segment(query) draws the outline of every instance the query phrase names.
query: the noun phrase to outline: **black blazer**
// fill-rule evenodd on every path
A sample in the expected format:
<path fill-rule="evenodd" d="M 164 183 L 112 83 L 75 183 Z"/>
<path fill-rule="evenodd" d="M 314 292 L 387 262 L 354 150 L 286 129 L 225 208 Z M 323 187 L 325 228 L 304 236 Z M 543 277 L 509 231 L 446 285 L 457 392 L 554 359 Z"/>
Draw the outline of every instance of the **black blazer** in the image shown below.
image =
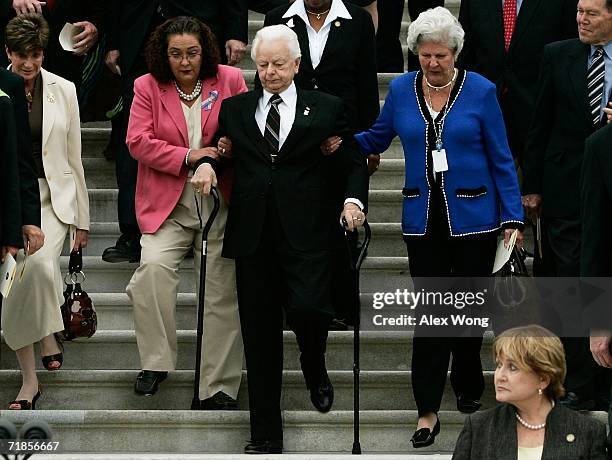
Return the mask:
<path fill-rule="evenodd" d="M 612 124 L 609 124 L 589 137 L 586 141 L 582 172 L 581 196 L 583 213 L 582 218 L 580 275 L 587 277 L 612 277 L 612 246 L 610 242 L 609 230 L 612 225 L 612 166 Z"/>
<path fill-rule="evenodd" d="M 320 62 L 316 69 L 313 69 L 309 50 L 306 26 L 299 16 L 293 16 L 294 30 L 298 37 L 302 54 L 299 72 L 295 78 L 296 86 L 305 89 L 316 89 L 341 98 L 345 104 L 349 123 L 353 132 L 359 132 L 370 128 L 378 116 L 380 107 L 376 66 L 376 41 L 371 15 L 363 9 L 345 2 L 346 7 L 352 17 L 351 20 L 340 18 L 332 23 L 327 42 Z M 290 6 L 286 5 L 269 12 L 265 17 L 264 26 L 287 23 L 291 19 L 282 17 Z M 259 88 L 259 81 L 256 76 L 256 84 Z"/>
<path fill-rule="evenodd" d="M 496 84 L 504 115 L 510 146 L 515 156 L 522 156 L 538 90 L 538 74 L 540 70 L 543 49 L 545 45 L 557 41 L 577 37 L 576 10 L 577 0 L 524 0 L 520 9 L 508 52 L 504 48 L 504 40 L 502 0 L 461 0 L 459 19 L 465 32 L 464 48 L 459 57 L 459 66 L 479 73 Z"/>
<path fill-rule="evenodd" d="M 16 133 L 13 108 L 9 96 L 0 95 L 0 167 L 2 174 L 0 181 L 0 246 L 8 246 L 23 247 L 23 242 L 21 228 L 21 214 L 17 148 Z"/>
<path fill-rule="evenodd" d="M 129 74 L 145 41 L 155 14 L 160 5 L 165 18 L 170 18 L 182 15 L 198 17 L 210 27 L 221 44 L 230 39 L 235 39 L 247 43 L 248 21 L 247 0 L 110 0 L 109 4 L 108 31 L 108 50 L 120 50 L 120 65 L 123 75 Z"/>
<path fill-rule="evenodd" d="M 32 152 L 32 144 L 28 118 L 27 105 L 25 97 L 24 83 L 21 77 L 0 67 L 0 90 L 4 91 L 10 98 L 14 112 L 14 121 L 16 129 L 20 192 L 21 202 L 21 225 L 35 225 L 41 227 L 41 213 L 38 180 Z"/>
<path fill-rule="evenodd" d="M 452 460 L 516 460 L 518 452 L 515 407 L 509 404 L 501 404 L 493 408 L 467 416 L 463 429 L 458 438 Z M 557 405 L 552 409 L 547 418 L 542 460 L 607 460 L 605 443 L 606 437 L 606 426 L 601 422 L 590 417 Z"/>
<path fill-rule="evenodd" d="M 542 213 L 546 217 L 579 217 L 580 190 L 579 185 L 585 139 L 595 131 L 589 111 L 586 82 L 590 46 L 577 39 L 572 39 L 547 45 L 544 49 L 538 94 L 534 116 L 529 132 L 525 151 L 524 166 L 523 194 L 543 194 Z"/>
<path fill-rule="evenodd" d="M 338 222 L 338 217 L 330 218 L 333 206 L 330 196 L 330 188 L 335 177 L 333 171 L 342 171 L 346 177 L 345 197 L 357 198 L 367 207 L 368 174 L 365 159 L 358 151 L 345 119 L 342 101 L 335 97 L 316 91 L 298 90 L 295 121 L 274 165 L 271 161 L 269 144 L 264 140 L 255 120 L 255 112 L 262 90 L 255 90 L 223 100 L 219 118 L 219 134 L 232 138 L 235 172 L 224 239 L 223 256 L 231 258 L 249 256 L 255 251 L 261 239 L 268 200 L 274 200 L 289 243 L 293 248 L 302 251 L 328 250 L 331 231 Z M 344 141 L 341 148 L 334 155 L 324 156 L 320 150 L 320 142 L 333 135 L 343 136 Z"/>

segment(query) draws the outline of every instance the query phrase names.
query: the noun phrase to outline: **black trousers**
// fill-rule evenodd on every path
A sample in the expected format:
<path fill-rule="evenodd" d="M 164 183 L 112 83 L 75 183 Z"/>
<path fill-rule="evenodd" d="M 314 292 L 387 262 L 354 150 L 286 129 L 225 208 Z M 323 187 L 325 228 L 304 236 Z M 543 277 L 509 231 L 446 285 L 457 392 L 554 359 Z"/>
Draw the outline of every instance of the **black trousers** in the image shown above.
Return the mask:
<path fill-rule="evenodd" d="M 580 217 L 570 217 L 566 218 L 541 218 L 543 256 L 538 267 L 538 274 L 542 276 L 565 277 L 579 277 L 580 271 L 580 256 L 581 222 Z M 584 399 L 606 400 L 611 387 L 606 376 L 606 369 L 597 365 L 592 356 L 588 337 L 561 337 L 566 354 L 567 372 L 565 384 L 566 390 L 577 394 Z M 581 302 L 577 292 L 575 305 L 579 308 Z"/>
<path fill-rule="evenodd" d="M 419 415 L 439 411 L 446 381 L 450 355 L 453 356 L 451 367 L 451 384 L 456 395 L 461 395 L 474 399 L 480 399 L 484 390 L 484 380 L 480 357 L 482 337 L 421 337 L 417 327 L 414 338 L 411 369 L 414 395 Z M 482 277 L 490 275 L 493 267 L 497 241 L 497 232 L 471 237 L 451 239 L 443 229 L 440 218 L 434 225 L 436 230 L 423 237 L 408 238 L 406 242 L 408 252 L 410 272 L 415 284 L 415 290 L 428 287 L 426 282 L 418 277 Z M 432 205 L 432 217 L 436 212 Z"/>
<path fill-rule="evenodd" d="M 438 6 L 444 6 L 444 0 L 408 0 L 408 9 L 409 15 L 412 21 L 416 20 L 420 14 L 428 9 L 437 7 Z M 417 56 L 408 51 L 408 71 L 415 71 L 420 69 L 420 65 Z"/>
<path fill-rule="evenodd" d="M 288 244 L 274 203 L 270 202 L 267 208 L 263 238 L 256 252 L 251 256 L 236 258 L 236 274 L 239 310 L 248 376 L 248 382 L 251 436 L 251 440 L 282 440 L 282 425 L 280 405 L 283 363 L 283 307 L 286 307 L 287 323 L 295 333 L 300 351 L 302 369 L 313 373 L 325 366 L 324 355 L 326 347 L 328 325 L 331 319 L 329 250 L 325 249 L 317 251 L 305 252 L 296 250 Z"/>
<path fill-rule="evenodd" d="M 402 40 L 400 37 L 401 26 L 404 8 L 404 0 L 378 0 L 377 5 L 379 22 L 376 36 L 377 48 L 377 72 L 383 72 L 402 73 L 404 70 L 404 63 L 402 47 Z"/>

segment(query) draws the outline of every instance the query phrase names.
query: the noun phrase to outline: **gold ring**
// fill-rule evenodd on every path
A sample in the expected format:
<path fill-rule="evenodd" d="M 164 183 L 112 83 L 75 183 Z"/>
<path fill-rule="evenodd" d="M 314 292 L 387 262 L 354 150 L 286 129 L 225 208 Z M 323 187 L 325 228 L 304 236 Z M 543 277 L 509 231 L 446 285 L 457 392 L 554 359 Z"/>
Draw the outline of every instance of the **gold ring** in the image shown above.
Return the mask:
<path fill-rule="evenodd" d="M 221 150 L 222 154 L 225 154 L 226 153 L 226 149 L 224 148 L 219 149 Z"/>

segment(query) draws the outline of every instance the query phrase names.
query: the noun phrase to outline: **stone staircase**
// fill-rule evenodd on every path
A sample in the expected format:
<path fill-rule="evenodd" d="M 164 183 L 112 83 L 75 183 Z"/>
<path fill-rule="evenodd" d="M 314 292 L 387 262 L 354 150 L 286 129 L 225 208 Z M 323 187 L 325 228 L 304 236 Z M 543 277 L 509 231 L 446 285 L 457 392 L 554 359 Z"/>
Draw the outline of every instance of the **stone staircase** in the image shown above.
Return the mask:
<path fill-rule="evenodd" d="M 64 454 L 48 458 L 78 459 L 137 458 L 222 458 L 238 458 L 249 435 L 246 373 L 239 393 L 239 410 L 231 412 L 190 411 L 195 351 L 196 296 L 192 260 L 185 261 L 181 268 L 181 284 L 177 307 L 178 347 L 178 367 L 161 386 L 158 394 L 150 398 L 134 395 L 133 384 L 139 365 L 131 306 L 124 290 L 137 264 L 107 264 L 101 260 L 102 250 L 114 243 L 119 234 L 116 218 L 117 195 L 114 164 L 103 159 L 101 152 L 110 137 L 107 125 L 92 124 L 82 127 L 83 161 L 89 191 L 91 215 L 90 243 L 85 252 L 84 265 L 87 276 L 84 286 L 93 299 L 98 312 L 99 330 L 93 338 L 65 344 L 66 360 L 61 372 L 38 372 L 44 391 L 37 410 L 29 413 L 0 410 L 0 416 L 19 424 L 34 418 L 46 420 L 51 426 Z M 365 331 L 361 339 L 361 440 L 364 453 L 390 459 L 449 459 L 465 417 L 456 411 L 453 392 L 447 387 L 440 414 L 442 432 L 433 446 L 415 452 L 409 442 L 417 418 L 409 367 L 413 335 L 407 332 Z M 293 333 L 285 331 L 285 365 L 283 394 L 285 451 L 292 453 L 311 453 L 288 458 L 333 458 L 350 452 L 352 444 L 352 332 L 331 332 L 328 342 L 327 361 L 336 396 L 333 411 L 322 415 L 312 408 L 299 367 L 298 352 Z M 375 291 L 393 290 L 410 286 L 405 245 L 402 240 L 400 225 L 404 165 L 401 146 L 396 139 L 384 155 L 379 171 L 370 179 L 370 219 L 373 235 L 368 258 L 364 263 L 361 274 L 361 290 L 366 299 Z M 14 353 L 0 343 L 0 407 L 15 397 L 21 382 Z M 486 333 L 482 354 L 487 386 L 483 401 L 485 408 L 495 404 L 492 382 L 491 333 Z M 386 94 L 388 83 L 396 74 L 379 74 L 381 104 Z M 262 17 L 251 13 L 249 23 L 250 39 L 262 24 Z M 253 65 L 248 57 L 243 62 L 245 78 L 250 85 L 254 75 Z M 452 0 L 446 4 L 456 15 L 459 1 Z M 62 268 L 67 268 L 67 245 L 62 260 Z M 401 35 L 405 38 L 408 21 L 406 17 Z M 605 421 L 605 413 L 594 415 Z"/>

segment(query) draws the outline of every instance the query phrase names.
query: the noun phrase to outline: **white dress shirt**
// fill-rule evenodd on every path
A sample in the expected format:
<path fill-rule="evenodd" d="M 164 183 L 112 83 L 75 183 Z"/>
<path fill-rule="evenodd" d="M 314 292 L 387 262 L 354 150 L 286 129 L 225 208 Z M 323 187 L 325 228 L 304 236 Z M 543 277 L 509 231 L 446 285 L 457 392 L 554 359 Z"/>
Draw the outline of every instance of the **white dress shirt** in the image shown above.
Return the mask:
<path fill-rule="evenodd" d="M 293 81 L 289 87 L 279 94 L 282 100 L 278 105 L 280 116 L 279 149 L 281 149 L 287 137 L 290 132 L 295 119 L 297 99 L 297 91 Z M 264 89 L 261 97 L 259 100 L 255 113 L 255 120 L 263 136 L 265 133 L 265 126 L 269 110 L 271 109 L 270 99 L 274 95 Z"/>
<path fill-rule="evenodd" d="M 310 24 L 304 2 L 300 0 L 296 0 L 289 8 L 282 18 L 290 18 L 297 15 L 302 19 L 305 24 L 308 35 L 309 48 L 312 66 L 315 70 L 320 63 L 327 41 L 332 24 L 338 18 L 352 19 L 352 17 L 341 0 L 332 0 L 331 6 L 322 27 L 318 32 L 314 30 Z"/>

